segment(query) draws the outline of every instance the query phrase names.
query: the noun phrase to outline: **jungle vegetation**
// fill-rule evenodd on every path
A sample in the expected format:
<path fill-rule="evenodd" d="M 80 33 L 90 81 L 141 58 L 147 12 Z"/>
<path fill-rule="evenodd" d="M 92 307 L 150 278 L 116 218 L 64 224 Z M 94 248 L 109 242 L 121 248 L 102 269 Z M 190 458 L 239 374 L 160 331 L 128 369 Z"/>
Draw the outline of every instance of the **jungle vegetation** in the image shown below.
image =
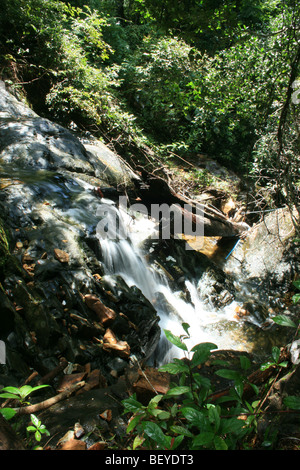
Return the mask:
<path fill-rule="evenodd" d="M 134 165 L 141 162 L 154 166 L 160 161 L 169 168 L 184 161 L 192 165 L 199 154 L 208 155 L 242 175 L 246 184 L 255 186 L 257 194 L 267 191 L 268 197 L 263 196 L 263 208 L 297 203 L 299 196 L 299 114 L 300 6 L 298 0 L 241 0 L 225 2 L 221 0 L 92 0 L 1 0 L 0 37 L 1 77 L 14 92 L 24 96 L 36 112 L 78 131 L 91 133 L 120 153 Z M 202 176 L 195 171 L 192 177 Z"/>

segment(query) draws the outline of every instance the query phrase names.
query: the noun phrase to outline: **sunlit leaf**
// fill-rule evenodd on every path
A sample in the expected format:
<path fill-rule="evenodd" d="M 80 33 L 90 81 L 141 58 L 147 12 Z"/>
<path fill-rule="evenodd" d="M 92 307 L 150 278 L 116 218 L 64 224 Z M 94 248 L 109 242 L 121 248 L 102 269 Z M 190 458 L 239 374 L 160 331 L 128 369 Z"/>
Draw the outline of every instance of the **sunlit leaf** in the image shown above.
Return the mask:
<path fill-rule="evenodd" d="M 180 338 L 172 333 L 168 330 L 164 330 L 166 337 L 172 344 L 181 349 L 187 351 L 187 346 L 182 342 Z"/>

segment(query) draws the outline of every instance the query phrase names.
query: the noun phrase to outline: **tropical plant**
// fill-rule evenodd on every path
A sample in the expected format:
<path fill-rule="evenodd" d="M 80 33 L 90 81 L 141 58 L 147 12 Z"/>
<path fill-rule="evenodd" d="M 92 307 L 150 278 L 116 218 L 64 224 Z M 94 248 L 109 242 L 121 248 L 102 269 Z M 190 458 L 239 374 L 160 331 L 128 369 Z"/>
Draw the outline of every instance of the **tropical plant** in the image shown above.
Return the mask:
<path fill-rule="evenodd" d="M 189 325 L 184 323 L 183 327 L 186 333 L 178 337 L 165 329 L 166 338 L 174 345 L 182 350 L 187 357 L 180 359 L 174 359 L 172 363 L 161 366 L 159 370 L 177 378 L 176 382 L 170 384 L 170 388 L 165 395 L 157 394 L 145 405 L 138 401 L 135 394 L 123 401 L 125 414 L 130 413 L 127 431 L 132 437 L 132 448 L 136 449 L 140 447 L 153 450 L 167 450 L 181 449 L 198 450 L 202 449 L 231 450 L 251 448 L 250 439 L 257 430 L 257 426 L 262 413 L 263 395 L 259 399 L 260 389 L 246 378 L 251 366 L 249 358 L 242 354 L 240 358 L 240 370 L 228 368 L 219 369 L 215 373 L 220 377 L 227 379 L 233 384 L 227 395 L 221 395 L 215 399 L 210 379 L 200 374 L 201 367 L 211 356 L 213 350 L 218 349 L 214 343 L 201 343 L 188 350 L 185 340 L 189 338 Z M 289 364 L 285 361 L 280 361 L 280 348 L 274 347 L 272 351 L 272 360 L 260 366 L 262 371 L 271 367 L 280 370 Z M 275 444 L 277 432 L 272 429 L 266 431 L 264 440 L 260 443 L 262 447 L 269 448 Z M 296 396 L 284 398 L 284 405 L 293 410 L 298 410 L 300 406 L 300 398 Z M 253 390 L 254 400 L 250 403 L 244 396 L 245 385 Z"/>
<path fill-rule="evenodd" d="M 34 433 L 34 437 L 37 442 L 40 442 L 43 434 L 44 434 L 49 437 L 50 433 L 49 432 L 39 419 L 33 414 L 30 415 L 31 422 L 27 427 L 26 429 L 28 433 Z"/>
<path fill-rule="evenodd" d="M 169 449 L 182 448 L 194 450 L 203 449 L 234 449 L 238 446 L 242 446 L 242 441 L 253 431 L 255 424 L 255 411 L 251 404 L 243 400 L 243 387 L 247 380 L 243 373 L 228 369 L 222 369 L 217 372 L 218 375 L 234 381 L 234 385 L 228 397 L 221 399 L 216 402 L 210 401 L 211 387 L 211 381 L 198 372 L 199 366 L 208 360 L 212 350 L 217 349 L 217 345 L 210 343 L 202 343 L 195 346 L 189 351 L 184 341 L 189 338 L 188 325 L 183 323 L 186 334 L 179 337 L 174 335 L 169 331 L 165 330 L 166 337 L 173 344 L 192 357 L 188 360 L 174 359 L 172 363 L 162 366 L 159 370 L 180 377 L 176 383 L 172 383 L 168 392 L 164 395 L 157 394 L 147 405 L 143 405 L 133 396 L 123 402 L 126 413 L 134 413 L 128 424 L 127 433 L 136 433 L 133 443 L 133 449 L 141 446 L 152 449 Z M 250 364 L 246 356 L 241 356 L 241 367 L 244 372 L 249 368 Z M 235 403 L 229 407 L 224 404 L 228 401 Z M 241 419 L 245 413 L 246 419 Z M 259 391 L 253 386 L 256 393 Z"/>
<path fill-rule="evenodd" d="M 28 397 L 33 393 L 39 390 L 50 386 L 48 385 L 40 385 L 33 387 L 29 385 L 23 385 L 25 386 L 18 387 L 8 386 L 3 388 L 0 392 L 0 398 L 3 398 L 9 400 L 17 401 L 21 407 L 29 404 Z M 35 440 L 39 443 L 41 440 L 43 434 L 49 436 L 50 434 L 49 432 L 39 419 L 33 414 L 30 415 L 31 422 L 27 425 L 26 430 L 28 434 L 33 433 Z M 0 409 L 0 413 L 6 420 L 10 420 L 15 417 L 18 413 L 18 408 L 4 407 Z"/>

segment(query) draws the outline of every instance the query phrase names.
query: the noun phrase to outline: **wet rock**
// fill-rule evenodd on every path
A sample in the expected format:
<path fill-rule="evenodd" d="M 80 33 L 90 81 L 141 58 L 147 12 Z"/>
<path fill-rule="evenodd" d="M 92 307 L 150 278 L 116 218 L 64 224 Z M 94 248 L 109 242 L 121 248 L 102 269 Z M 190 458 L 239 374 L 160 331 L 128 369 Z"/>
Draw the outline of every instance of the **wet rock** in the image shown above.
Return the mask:
<path fill-rule="evenodd" d="M 270 307 L 283 310 L 286 305 L 286 297 L 291 288 L 295 276 L 299 271 L 299 254 L 293 240 L 295 232 L 291 214 L 287 208 L 282 208 L 270 213 L 265 216 L 263 221 L 252 228 L 245 239 L 241 241 L 224 265 L 224 272 L 233 279 L 236 290 L 236 299 L 244 304 L 245 297 L 251 299 L 252 304 L 251 308 L 254 312 L 256 319 L 265 319 L 266 315 L 262 312 Z"/>

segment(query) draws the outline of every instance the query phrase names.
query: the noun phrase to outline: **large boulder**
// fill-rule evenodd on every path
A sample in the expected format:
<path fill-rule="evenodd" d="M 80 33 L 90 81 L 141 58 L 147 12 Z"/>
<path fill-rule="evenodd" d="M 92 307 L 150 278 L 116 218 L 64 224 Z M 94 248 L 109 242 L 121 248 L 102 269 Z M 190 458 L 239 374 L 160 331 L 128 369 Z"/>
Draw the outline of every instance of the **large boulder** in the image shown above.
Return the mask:
<path fill-rule="evenodd" d="M 138 179 L 127 163 L 100 141 L 93 139 L 81 138 L 69 130 L 49 120 L 39 116 L 27 106 L 12 95 L 6 90 L 4 84 L 0 81 L 0 158 L 2 163 L 13 165 L 18 168 L 37 170 L 52 170 L 59 171 L 63 170 L 95 176 L 105 183 L 115 185 L 130 186 L 133 179 Z"/>

